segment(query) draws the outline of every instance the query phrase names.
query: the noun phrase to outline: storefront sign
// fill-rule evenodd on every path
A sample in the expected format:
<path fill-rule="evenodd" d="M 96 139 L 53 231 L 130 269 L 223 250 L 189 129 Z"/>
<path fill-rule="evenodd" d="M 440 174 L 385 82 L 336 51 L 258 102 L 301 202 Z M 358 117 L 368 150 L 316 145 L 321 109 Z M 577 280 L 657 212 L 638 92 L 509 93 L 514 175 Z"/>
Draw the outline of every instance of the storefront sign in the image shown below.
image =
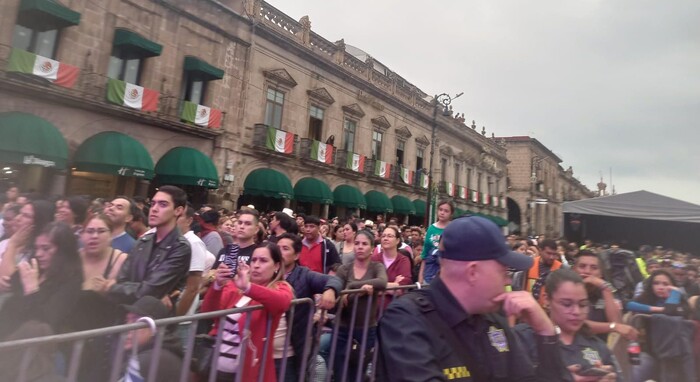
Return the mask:
<path fill-rule="evenodd" d="M 53 161 L 45 160 L 35 157 L 32 155 L 27 155 L 29 156 L 24 156 L 23 160 L 23 164 L 32 165 L 39 165 L 45 167 L 55 167 L 56 163 Z"/>
<path fill-rule="evenodd" d="M 141 177 L 145 177 L 145 171 L 140 169 L 134 169 L 126 167 L 122 167 L 117 170 L 118 175 L 125 176 Z"/>
<path fill-rule="evenodd" d="M 211 180 L 205 179 L 198 179 L 196 183 L 199 186 L 210 188 L 216 188 L 217 186 L 216 182 Z"/>

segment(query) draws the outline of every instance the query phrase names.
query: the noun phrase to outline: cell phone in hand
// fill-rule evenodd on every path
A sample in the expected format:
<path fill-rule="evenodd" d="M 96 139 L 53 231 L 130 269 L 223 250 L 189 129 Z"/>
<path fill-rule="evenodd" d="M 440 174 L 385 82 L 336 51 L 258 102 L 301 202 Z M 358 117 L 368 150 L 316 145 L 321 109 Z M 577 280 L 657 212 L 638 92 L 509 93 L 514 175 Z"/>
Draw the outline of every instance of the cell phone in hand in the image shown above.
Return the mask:
<path fill-rule="evenodd" d="M 593 367 L 586 369 L 582 370 L 577 373 L 578 375 L 583 376 L 602 377 L 607 375 L 611 372 L 610 371 L 600 368 L 594 367 Z"/>
<path fill-rule="evenodd" d="M 223 262 L 231 271 L 231 278 L 234 278 L 237 273 L 239 261 L 238 256 L 240 247 L 234 244 L 229 246 L 224 254 Z"/>

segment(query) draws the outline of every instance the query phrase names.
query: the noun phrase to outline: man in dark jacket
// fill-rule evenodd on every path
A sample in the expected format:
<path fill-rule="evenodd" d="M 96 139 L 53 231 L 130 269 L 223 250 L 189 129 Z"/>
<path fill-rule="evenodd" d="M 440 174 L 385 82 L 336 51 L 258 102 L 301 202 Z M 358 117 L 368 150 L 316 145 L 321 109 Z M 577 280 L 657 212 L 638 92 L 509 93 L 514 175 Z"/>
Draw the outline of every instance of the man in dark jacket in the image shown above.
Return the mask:
<path fill-rule="evenodd" d="M 155 229 L 154 233 L 145 235 L 139 239 L 122 266 L 116 281 L 111 281 L 108 287 L 108 297 L 114 301 L 124 304 L 132 304 L 140 298 L 147 295 L 162 299 L 174 291 L 183 287 L 189 270 L 191 255 L 191 251 L 188 241 L 181 235 L 176 226 L 177 217 L 183 214 L 187 202 L 185 192 L 176 186 L 162 186 L 153 197 L 149 214 L 149 225 Z"/>
<path fill-rule="evenodd" d="M 418 381 L 561 381 L 571 377 L 564 367 L 558 352 L 558 339 L 554 326 L 546 314 L 530 294 L 524 291 L 504 292 L 505 285 L 510 281 L 506 269 L 527 270 L 532 264 L 532 258 L 513 252 L 508 248 L 498 227 L 489 220 L 474 216 L 466 216 L 452 221 L 443 232 L 440 247 L 440 276 L 431 283 L 430 288 L 410 293 L 394 300 L 384 313 L 378 328 L 379 340 L 378 380 L 389 382 Z M 549 361 L 536 366 L 532 365 L 522 345 L 514 335 L 505 318 L 499 311 L 519 318 L 534 329 L 539 356 Z"/>
<path fill-rule="evenodd" d="M 322 295 L 317 304 L 317 308 L 326 310 L 331 309 L 335 306 L 336 299 L 343 287 L 341 280 L 336 277 L 312 271 L 306 267 L 297 265 L 297 261 L 302 248 L 302 242 L 299 236 L 289 233 L 284 233 L 278 237 L 278 245 L 282 254 L 286 272 L 285 279 L 293 287 L 296 298 L 312 298 L 318 294 Z M 314 313 L 308 304 L 299 304 L 294 309 L 292 325 L 291 345 L 295 356 L 288 357 L 286 381 L 296 381 L 306 341 L 309 316 Z M 283 359 L 276 359 L 276 367 L 280 367 Z M 287 316 L 287 323 L 292 318 Z"/>
<path fill-rule="evenodd" d="M 299 259 L 299 264 L 319 273 L 327 273 L 334 264 L 341 262 L 335 245 L 329 240 L 322 237 L 319 230 L 320 220 L 317 216 L 310 215 L 305 217 L 303 229 L 304 238 L 302 242 L 303 244 Z"/>

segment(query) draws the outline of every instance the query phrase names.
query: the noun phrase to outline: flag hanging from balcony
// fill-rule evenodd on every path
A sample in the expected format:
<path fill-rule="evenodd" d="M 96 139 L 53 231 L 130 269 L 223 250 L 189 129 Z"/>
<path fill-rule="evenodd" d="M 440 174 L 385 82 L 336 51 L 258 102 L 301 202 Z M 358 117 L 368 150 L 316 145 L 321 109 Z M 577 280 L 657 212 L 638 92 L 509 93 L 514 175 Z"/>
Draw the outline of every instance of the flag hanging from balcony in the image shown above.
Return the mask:
<path fill-rule="evenodd" d="M 460 186 L 459 187 L 459 197 L 463 199 L 468 199 L 468 190 L 466 187 Z"/>
<path fill-rule="evenodd" d="M 455 187 L 454 189 L 454 184 L 446 181 L 445 184 L 446 192 L 448 196 L 453 197 L 454 197 Z"/>
<path fill-rule="evenodd" d="M 496 196 L 492 196 L 491 199 L 491 205 L 493 206 L 497 206 L 495 207 L 499 206 L 499 204 L 498 197 Z"/>
<path fill-rule="evenodd" d="M 77 79 L 79 71 L 77 67 L 63 63 L 19 49 L 12 49 L 7 70 L 13 72 L 18 72 L 31 74 L 45 79 L 57 85 L 69 88 L 73 87 Z"/>
<path fill-rule="evenodd" d="M 472 202 L 477 203 L 478 203 L 479 198 L 479 194 L 478 191 L 474 190 L 472 190 Z"/>
<path fill-rule="evenodd" d="M 482 194 L 482 204 L 488 205 L 489 203 L 490 198 L 488 194 Z"/>
<path fill-rule="evenodd" d="M 144 111 L 156 111 L 158 107 L 159 93 L 153 90 L 119 80 L 109 78 L 108 82 L 107 95 L 107 100 L 112 103 Z"/>
<path fill-rule="evenodd" d="M 346 164 L 348 169 L 358 172 L 362 172 L 364 169 L 364 164 L 365 158 L 363 155 L 357 154 L 350 152 L 348 152 L 347 160 L 347 164 Z"/>
<path fill-rule="evenodd" d="M 429 184 L 429 179 L 427 175 L 425 174 L 421 174 L 421 179 L 420 177 L 421 184 L 421 188 L 426 189 L 428 188 Z"/>
<path fill-rule="evenodd" d="M 413 171 L 409 170 L 408 168 L 402 167 L 401 170 L 401 178 L 404 183 L 409 185 L 413 184 Z"/>
<path fill-rule="evenodd" d="M 273 127 L 268 127 L 268 131 L 267 135 L 266 146 L 268 149 L 287 154 L 291 154 L 293 150 L 294 138 L 294 134 L 281 130 L 279 130 Z"/>
<path fill-rule="evenodd" d="M 327 164 L 332 164 L 333 150 L 333 145 L 323 143 L 319 141 L 313 140 L 311 146 L 311 158 Z"/>
<path fill-rule="evenodd" d="M 375 175 L 380 177 L 383 178 L 388 179 L 390 176 L 390 172 L 391 164 L 387 163 L 383 161 L 377 160 L 375 163 Z"/>
<path fill-rule="evenodd" d="M 182 110 L 181 119 L 185 121 L 193 123 L 200 126 L 214 128 L 219 128 L 221 124 L 222 114 L 221 110 L 214 109 L 206 106 L 196 104 L 188 101 L 184 101 Z"/>

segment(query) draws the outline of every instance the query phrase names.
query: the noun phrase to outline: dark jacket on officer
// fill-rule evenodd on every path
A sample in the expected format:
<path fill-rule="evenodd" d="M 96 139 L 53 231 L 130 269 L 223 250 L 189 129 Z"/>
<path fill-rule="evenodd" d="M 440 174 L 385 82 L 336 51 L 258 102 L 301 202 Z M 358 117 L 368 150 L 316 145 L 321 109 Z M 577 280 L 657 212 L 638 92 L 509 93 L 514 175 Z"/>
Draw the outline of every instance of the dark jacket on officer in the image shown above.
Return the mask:
<path fill-rule="evenodd" d="M 536 368 L 529 360 L 522 345 L 511 331 L 504 317 L 495 314 L 472 315 L 464 311 L 440 278 L 436 278 L 429 288 L 412 292 L 392 302 L 383 315 L 378 329 L 380 348 L 378 367 L 379 380 L 390 382 L 412 381 L 559 381 L 566 378 L 568 373 L 559 358 L 556 338 L 542 337 L 538 339 L 538 350 L 543 359 L 552 360 Z"/>

